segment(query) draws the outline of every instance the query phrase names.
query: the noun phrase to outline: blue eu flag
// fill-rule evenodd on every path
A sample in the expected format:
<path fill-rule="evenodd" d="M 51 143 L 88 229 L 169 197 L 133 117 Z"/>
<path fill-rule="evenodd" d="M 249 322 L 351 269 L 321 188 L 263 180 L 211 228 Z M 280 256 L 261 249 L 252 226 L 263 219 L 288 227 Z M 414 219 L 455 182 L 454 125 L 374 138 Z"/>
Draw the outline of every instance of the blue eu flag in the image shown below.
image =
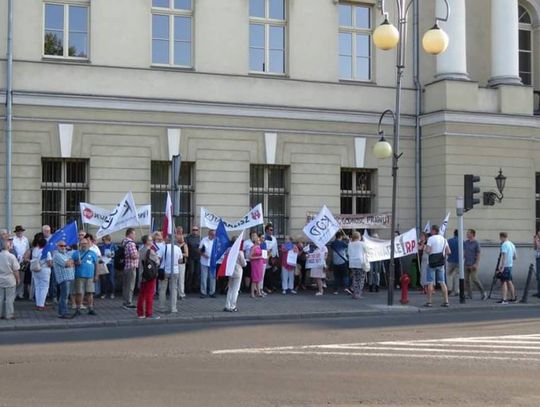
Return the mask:
<path fill-rule="evenodd" d="M 225 252 L 230 246 L 230 241 L 226 231 L 224 223 L 221 220 L 216 230 L 216 234 L 212 248 L 210 259 L 210 272 L 213 278 L 214 278 L 216 274 L 217 262 L 222 256 Z"/>
<path fill-rule="evenodd" d="M 57 231 L 52 235 L 47 244 L 44 248 L 42 252 L 41 259 L 46 259 L 49 252 L 56 250 L 56 246 L 58 242 L 63 241 L 68 245 L 76 245 L 78 242 L 78 233 L 77 222 L 73 221 Z"/>

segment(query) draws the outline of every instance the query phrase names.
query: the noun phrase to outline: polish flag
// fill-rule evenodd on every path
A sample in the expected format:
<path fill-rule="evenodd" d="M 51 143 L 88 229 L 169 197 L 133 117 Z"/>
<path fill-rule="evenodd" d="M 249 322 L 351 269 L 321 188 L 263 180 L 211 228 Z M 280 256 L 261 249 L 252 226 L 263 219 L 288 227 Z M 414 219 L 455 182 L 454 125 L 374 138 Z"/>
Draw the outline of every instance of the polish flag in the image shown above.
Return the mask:
<path fill-rule="evenodd" d="M 171 198 L 169 192 L 167 192 L 167 197 L 165 211 L 165 216 L 163 220 L 162 233 L 164 239 L 165 239 L 170 235 L 172 235 L 173 231 L 172 205 L 172 203 Z"/>

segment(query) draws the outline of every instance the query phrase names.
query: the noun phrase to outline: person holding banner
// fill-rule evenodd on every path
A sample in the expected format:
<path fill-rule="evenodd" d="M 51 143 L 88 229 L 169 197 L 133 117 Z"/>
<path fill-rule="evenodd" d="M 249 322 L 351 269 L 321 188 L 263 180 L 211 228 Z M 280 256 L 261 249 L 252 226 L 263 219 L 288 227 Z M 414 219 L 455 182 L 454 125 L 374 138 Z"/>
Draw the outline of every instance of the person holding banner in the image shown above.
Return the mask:
<path fill-rule="evenodd" d="M 237 257 L 234 266 L 234 270 L 231 275 L 228 276 L 228 287 L 225 307 L 222 311 L 227 312 L 238 312 L 237 303 L 238 295 L 242 281 L 243 269 L 246 265 L 246 262 L 243 251 L 239 245 L 234 243 L 238 238 L 242 239 L 243 233 L 238 237 L 234 237 L 230 240 L 233 245 L 228 252 L 228 256 L 231 256 L 231 261 L 235 261 L 233 257 L 237 249 Z M 229 264 L 228 259 L 226 267 L 228 270 Z M 243 241 L 239 243 L 242 245 Z"/>
<path fill-rule="evenodd" d="M 366 256 L 364 244 L 361 240 L 361 236 L 359 232 L 353 232 L 351 241 L 348 246 L 349 266 L 352 273 L 353 281 L 352 287 L 353 289 L 353 299 L 361 299 L 366 273 L 370 269 L 368 260 Z"/>
<path fill-rule="evenodd" d="M 309 246 L 309 250 L 307 255 L 306 266 L 307 269 L 310 269 L 310 277 L 315 279 L 317 286 L 318 290 L 315 296 L 321 296 L 324 294 L 323 279 L 327 277 L 325 272 L 326 266 L 326 261 L 328 254 L 328 250 L 326 246 L 318 247 L 313 244 Z"/>

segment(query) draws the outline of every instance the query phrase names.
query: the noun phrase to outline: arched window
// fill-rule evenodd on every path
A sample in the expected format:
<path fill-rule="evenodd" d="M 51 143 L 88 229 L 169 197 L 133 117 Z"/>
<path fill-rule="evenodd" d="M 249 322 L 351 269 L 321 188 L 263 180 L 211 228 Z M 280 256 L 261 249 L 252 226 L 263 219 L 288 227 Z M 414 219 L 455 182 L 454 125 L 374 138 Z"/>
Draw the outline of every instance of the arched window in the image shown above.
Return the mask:
<path fill-rule="evenodd" d="M 520 5 L 518 6 L 519 28 L 519 74 L 524 85 L 531 85 L 533 82 L 533 61 L 532 26 L 531 16 L 527 9 Z"/>

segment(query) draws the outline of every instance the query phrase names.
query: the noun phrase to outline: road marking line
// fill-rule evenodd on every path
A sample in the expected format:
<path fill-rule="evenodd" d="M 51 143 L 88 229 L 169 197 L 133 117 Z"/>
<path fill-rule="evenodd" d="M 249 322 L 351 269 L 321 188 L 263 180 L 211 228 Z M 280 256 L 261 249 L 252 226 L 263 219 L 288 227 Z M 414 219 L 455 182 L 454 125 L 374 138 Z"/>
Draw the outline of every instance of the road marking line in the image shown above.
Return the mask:
<path fill-rule="evenodd" d="M 408 350 L 418 352 L 428 352 L 461 353 L 489 354 L 493 354 L 494 352 L 498 354 L 510 354 L 533 355 L 540 355 L 540 352 L 514 351 L 504 351 L 500 350 L 494 351 L 483 350 L 449 349 L 420 348 L 395 347 L 381 346 L 374 346 L 352 347 L 345 347 L 341 346 L 333 349 L 358 350 L 377 350 L 400 351 L 406 351 Z"/>
<path fill-rule="evenodd" d="M 476 348 L 499 349 L 523 349 L 540 350 L 540 346 L 515 346 L 497 345 L 475 344 L 471 344 L 445 343 L 428 343 L 424 342 L 418 343 L 391 342 L 384 342 L 385 345 L 394 345 L 398 346 L 402 345 L 407 346 L 424 346 L 428 345 L 434 347 L 453 347 Z"/>

